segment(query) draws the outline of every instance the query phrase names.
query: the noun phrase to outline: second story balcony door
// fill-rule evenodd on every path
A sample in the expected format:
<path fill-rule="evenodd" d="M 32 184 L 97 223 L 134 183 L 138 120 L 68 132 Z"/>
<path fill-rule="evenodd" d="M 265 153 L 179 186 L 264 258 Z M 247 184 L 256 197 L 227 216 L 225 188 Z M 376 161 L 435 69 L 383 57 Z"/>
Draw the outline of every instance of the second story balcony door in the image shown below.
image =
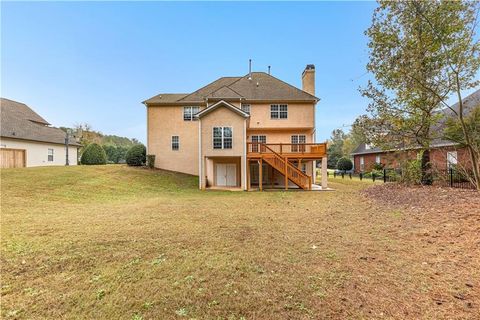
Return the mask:
<path fill-rule="evenodd" d="M 264 135 L 252 135 L 251 139 L 253 144 L 252 145 L 252 152 L 259 152 L 261 148 L 262 153 L 263 152 L 265 152 L 264 147 L 260 147 L 257 143 L 261 143 L 265 144 L 266 142 L 266 136 Z"/>
<path fill-rule="evenodd" d="M 291 148 L 291 152 L 305 152 L 305 150 L 306 136 L 304 135 L 292 135 L 291 138 L 291 144 L 292 142 Z"/>

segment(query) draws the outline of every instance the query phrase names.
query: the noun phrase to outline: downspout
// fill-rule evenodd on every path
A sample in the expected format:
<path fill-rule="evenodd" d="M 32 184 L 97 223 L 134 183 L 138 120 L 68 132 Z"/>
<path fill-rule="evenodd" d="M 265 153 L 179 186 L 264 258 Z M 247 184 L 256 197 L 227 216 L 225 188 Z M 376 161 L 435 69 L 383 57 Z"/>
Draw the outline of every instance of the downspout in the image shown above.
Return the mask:
<path fill-rule="evenodd" d="M 243 151 L 242 171 L 243 191 L 247 190 L 247 181 L 246 176 L 247 178 L 247 172 L 246 170 L 248 169 L 246 164 L 247 162 L 247 154 L 246 156 L 247 150 L 247 142 L 246 127 L 247 119 L 249 118 L 245 118 L 244 121 L 244 132 Z"/>
<path fill-rule="evenodd" d="M 198 148 L 199 172 L 199 189 L 203 189 L 203 171 L 202 152 L 202 135 L 201 124 L 201 120 L 199 117 L 198 122 L 198 139 L 199 143 Z"/>

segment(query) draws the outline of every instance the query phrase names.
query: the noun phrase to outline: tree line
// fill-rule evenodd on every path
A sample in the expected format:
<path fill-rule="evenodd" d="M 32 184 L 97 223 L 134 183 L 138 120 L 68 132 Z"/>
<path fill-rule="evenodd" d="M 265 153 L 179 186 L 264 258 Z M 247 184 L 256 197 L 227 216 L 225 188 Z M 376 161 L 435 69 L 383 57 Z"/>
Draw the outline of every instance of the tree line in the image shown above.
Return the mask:
<path fill-rule="evenodd" d="M 480 190 L 480 105 L 467 110 L 464 104 L 464 91 L 479 87 L 480 43 L 477 35 L 480 1 L 386 1 L 380 0 L 373 15 L 372 23 L 365 33 L 368 38 L 369 58 L 367 69 L 374 78 L 364 87 L 360 88 L 361 94 L 369 99 L 367 114 L 357 119 L 353 130 L 361 131 L 365 141 L 385 150 L 398 149 L 420 148 L 420 182 L 427 185 L 432 183 L 432 172 L 430 152 L 434 140 L 443 138 L 457 143 L 467 150 L 470 166 L 465 172 L 473 184 Z M 357 139 L 338 130 L 332 134 L 331 145 L 329 149 L 333 164 L 340 153 L 345 154 L 350 148 L 348 139 Z M 449 104 L 451 98 L 459 102 L 454 105 Z M 445 120 L 445 113 L 449 114 Z"/>
<path fill-rule="evenodd" d="M 109 163 L 125 163 L 128 150 L 135 145 L 141 145 L 141 142 L 134 138 L 130 139 L 130 138 L 113 135 L 105 135 L 99 131 L 93 130 L 89 124 L 85 123 L 74 124 L 73 128 L 61 127 L 62 130 L 68 133 L 71 138 L 76 140 L 81 146 L 79 150 L 79 157 L 81 157 L 83 153 L 89 145 L 95 143 L 102 147 L 106 155 L 106 161 Z"/>

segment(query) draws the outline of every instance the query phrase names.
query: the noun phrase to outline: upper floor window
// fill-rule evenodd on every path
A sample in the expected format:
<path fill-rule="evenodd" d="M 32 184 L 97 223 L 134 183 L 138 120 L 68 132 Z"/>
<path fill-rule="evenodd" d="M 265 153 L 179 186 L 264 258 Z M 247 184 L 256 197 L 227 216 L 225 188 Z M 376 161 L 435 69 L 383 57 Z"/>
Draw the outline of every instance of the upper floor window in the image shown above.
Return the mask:
<path fill-rule="evenodd" d="M 48 152 L 48 160 L 49 162 L 53 162 L 54 160 L 54 149 L 50 149 L 49 147 Z"/>
<path fill-rule="evenodd" d="M 179 150 L 179 136 L 172 136 L 171 139 L 171 146 L 172 150 L 176 151 Z"/>
<path fill-rule="evenodd" d="M 233 132 L 232 127 L 214 127 L 213 130 L 213 148 L 216 149 L 231 149 L 233 144 Z"/>
<path fill-rule="evenodd" d="M 187 106 L 189 107 L 184 107 L 183 112 L 183 117 L 184 121 L 193 121 L 197 119 L 193 116 L 200 111 L 198 106 Z"/>
<path fill-rule="evenodd" d="M 246 113 L 250 114 L 251 105 L 249 104 L 241 104 L 241 110 L 245 112 Z"/>
<path fill-rule="evenodd" d="M 288 117 L 288 105 L 284 104 L 272 104 L 271 107 L 271 119 L 287 119 Z"/>

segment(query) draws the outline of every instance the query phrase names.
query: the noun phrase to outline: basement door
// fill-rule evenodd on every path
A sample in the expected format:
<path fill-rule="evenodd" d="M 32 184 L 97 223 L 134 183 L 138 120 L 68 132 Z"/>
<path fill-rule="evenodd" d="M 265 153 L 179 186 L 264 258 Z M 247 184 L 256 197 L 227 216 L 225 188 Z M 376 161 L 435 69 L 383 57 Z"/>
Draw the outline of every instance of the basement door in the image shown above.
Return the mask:
<path fill-rule="evenodd" d="M 232 187 L 237 186 L 237 185 L 236 176 L 237 178 L 236 169 L 237 165 L 236 164 L 226 163 L 219 163 L 217 164 L 216 165 L 216 185 L 219 186 Z"/>

